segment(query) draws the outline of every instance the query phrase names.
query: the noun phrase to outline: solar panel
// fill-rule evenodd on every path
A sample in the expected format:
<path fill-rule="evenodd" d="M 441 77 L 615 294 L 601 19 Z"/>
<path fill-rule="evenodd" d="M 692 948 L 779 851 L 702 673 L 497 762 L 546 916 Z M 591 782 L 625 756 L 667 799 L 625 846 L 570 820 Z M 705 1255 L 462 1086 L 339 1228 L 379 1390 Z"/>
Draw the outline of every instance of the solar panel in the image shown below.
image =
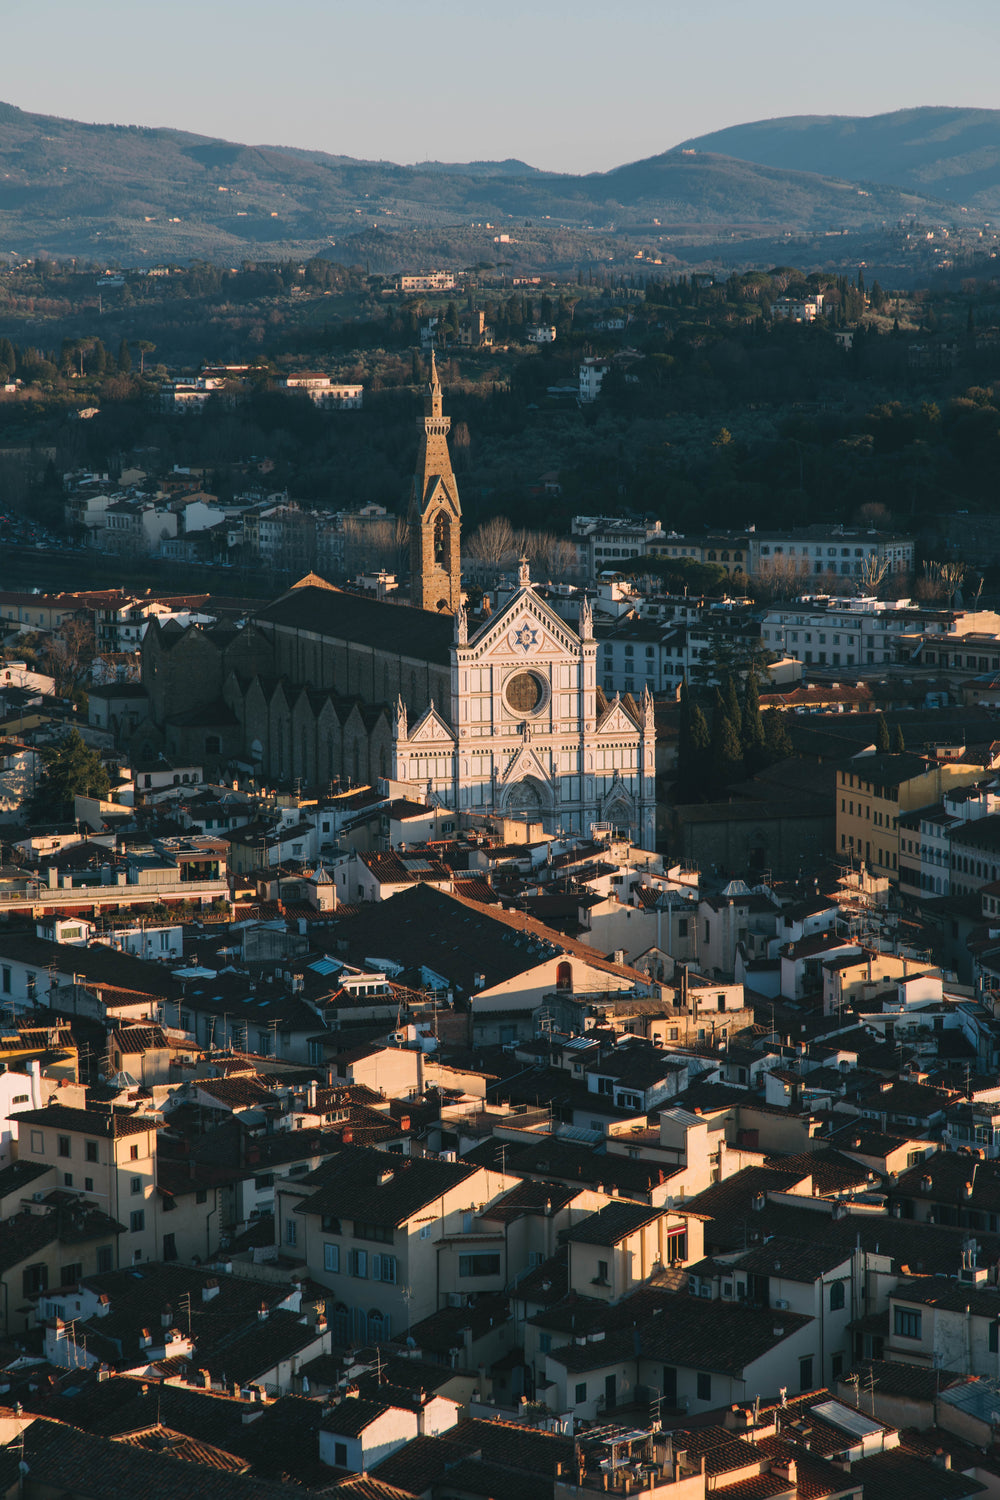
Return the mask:
<path fill-rule="evenodd" d="M 832 1400 L 811 1407 L 812 1415 L 857 1438 L 863 1438 L 882 1432 L 882 1424 L 867 1417 L 857 1410 L 846 1406 L 837 1401 Z"/>

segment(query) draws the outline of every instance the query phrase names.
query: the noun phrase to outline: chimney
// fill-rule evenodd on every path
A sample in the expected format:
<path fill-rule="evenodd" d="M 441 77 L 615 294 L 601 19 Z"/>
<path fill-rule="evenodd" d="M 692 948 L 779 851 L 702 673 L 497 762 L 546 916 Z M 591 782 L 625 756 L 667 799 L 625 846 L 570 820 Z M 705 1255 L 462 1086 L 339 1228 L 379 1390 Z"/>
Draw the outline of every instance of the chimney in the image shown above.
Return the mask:
<path fill-rule="evenodd" d="M 257 1315 L 259 1323 L 267 1321 L 269 1313 L 268 1305 L 262 1301 L 259 1306 Z"/>
<path fill-rule="evenodd" d="M 210 1278 L 203 1286 L 201 1290 L 201 1298 L 203 1303 L 207 1303 L 217 1297 L 220 1289 L 218 1280 L 214 1278 Z"/>
<path fill-rule="evenodd" d="M 161 1328 L 166 1329 L 170 1329 L 173 1319 L 172 1307 L 169 1303 L 164 1305 L 163 1309 L 161 1310 L 160 1321 Z"/>

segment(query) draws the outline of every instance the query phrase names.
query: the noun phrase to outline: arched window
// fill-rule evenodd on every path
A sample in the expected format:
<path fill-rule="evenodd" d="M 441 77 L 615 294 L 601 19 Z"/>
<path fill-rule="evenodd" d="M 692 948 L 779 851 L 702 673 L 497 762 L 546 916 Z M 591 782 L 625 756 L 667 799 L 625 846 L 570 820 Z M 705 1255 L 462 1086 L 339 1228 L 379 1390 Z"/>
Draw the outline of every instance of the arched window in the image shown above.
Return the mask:
<path fill-rule="evenodd" d="M 845 1290 L 843 1281 L 837 1281 L 830 1284 L 829 1295 L 829 1306 L 831 1311 L 844 1309 L 845 1303 Z"/>
<path fill-rule="evenodd" d="M 562 961 L 557 965 L 556 976 L 556 985 L 558 989 L 565 990 L 572 990 L 573 984 L 573 976 L 571 964 L 567 961 Z"/>
<path fill-rule="evenodd" d="M 444 565 L 448 560 L 450 548 L 450 522 L 447 516 L 442 512 L 436 516 L 433 533 L 434 561 L 436 565 Z"/>
<path fill-rule="evenodd" d="M 380 1342 L 387 1336 L 386 1325 L 386 1319 L 379 1309 L 373 1307 L 368 1314 L 368 1338 L 370 1342 Z"/>

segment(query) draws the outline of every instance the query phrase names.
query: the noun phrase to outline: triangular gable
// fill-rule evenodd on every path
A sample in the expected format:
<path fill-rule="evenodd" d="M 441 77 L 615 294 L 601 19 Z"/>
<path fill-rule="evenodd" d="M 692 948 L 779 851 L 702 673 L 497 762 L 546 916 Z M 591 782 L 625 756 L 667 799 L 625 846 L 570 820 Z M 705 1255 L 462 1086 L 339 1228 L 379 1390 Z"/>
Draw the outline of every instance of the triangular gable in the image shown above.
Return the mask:
<path fill-rule="evenodd" d="M 626 711 L 620 700 L 616 698 L 603 719 L 597 726 L 597 733 L 601 735 L 630 734 L 636 733 L 640 727 Z"/>
<path fill-rule="evenodd" d="M 470 654 L 477 658 L 491 654 L 499 648 L 504 655 L 527 660 L 534 656 L 546 656 L 556 652 L 577 654 L 580 646 L 579 637 L 531 588 L 519 590 L 500 610 L 481 625 L 469 643 Z"/>
<path fill-rule="evenodd" d="M 530 745 L 525 744 L 520 747 L 501 777 L 501 785 L 507 785 L 529 777 L 537 779 L 544 784 L 549 784 L 550 774 Z"/>
<path fill-rule="evenodd" d="M 447 504 L 456 519 L 460 518 L 461 511 L 456 497 L 441 475 L 431 475 L 427 480 L 422 501 L 422 510 L 425 514 L 432 504 L 440 498 Z"/>
<path fill-rule="evenodd" d="M 432 703 L 414 726 L 407 737 L 407 742 L 411 745 L 415 743 L 433 743 L 454 745 L 455 738 L 450 727 Z"/>

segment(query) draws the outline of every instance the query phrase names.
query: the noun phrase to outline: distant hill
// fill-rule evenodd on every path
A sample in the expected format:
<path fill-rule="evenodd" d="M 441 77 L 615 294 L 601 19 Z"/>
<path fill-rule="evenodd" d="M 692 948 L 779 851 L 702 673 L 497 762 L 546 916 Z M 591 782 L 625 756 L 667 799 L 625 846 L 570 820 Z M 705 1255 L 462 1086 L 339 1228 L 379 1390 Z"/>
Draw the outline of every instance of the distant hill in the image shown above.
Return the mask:
<path fill-rule="evenodd" d="M 685 141 L 677 148 L 716 153 L 770 167 L 795 171 L 809 170 L 823 175 L 858 181 L 873 181 L 990 212 L 1000 210 L 1000 110 L 939 107 L 923 107 L 868 117 L 836 116 L 798 116 L 759 121 L 728 128 Z"/>
<path fill-rule="evenodd" d="M 673 228 L 695 227 L 710 236 L 738 226 L 768 233 L 866 228 L 913 212 L 935 220 L 951 211 L 926 194 L 872 184 L 870 168 L 853 182 L 717 154 L 670 152 L 604 172 L 578 176 L 541 172 L 518 161 L 400 165 L 279 147 L 245 145 L 164 128 L 85 124 L 0 105 L 0 252 L 67 254 L 132 263 L 204 257 L 220 260 L 312 253 L 373 223 L 396 230 L 518 220 L 558 227 L 650 231 L 656 220 Z"/>

